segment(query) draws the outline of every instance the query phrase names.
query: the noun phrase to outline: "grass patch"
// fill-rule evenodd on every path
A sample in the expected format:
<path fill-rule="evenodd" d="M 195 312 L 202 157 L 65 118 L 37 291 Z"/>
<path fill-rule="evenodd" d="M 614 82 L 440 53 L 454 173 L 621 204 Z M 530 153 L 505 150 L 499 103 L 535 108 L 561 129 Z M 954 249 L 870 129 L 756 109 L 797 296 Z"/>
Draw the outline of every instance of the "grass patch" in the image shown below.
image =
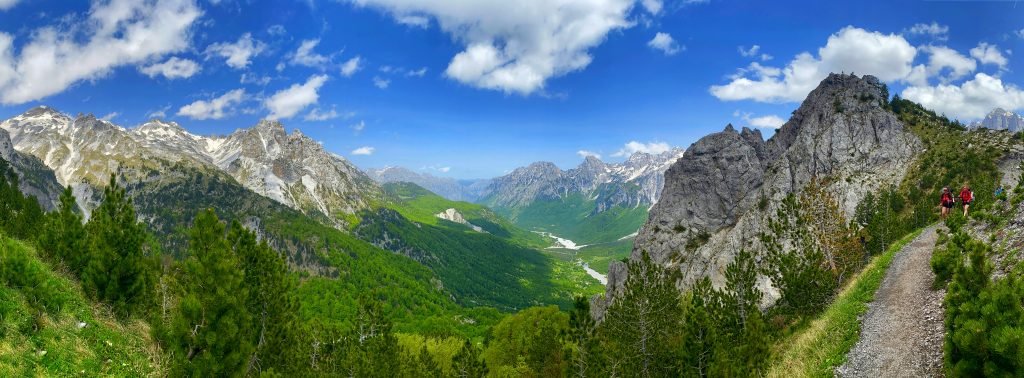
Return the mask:
<path fill-rule="evenodd" d="M 800 327 L 776 344 L 769 363 L 768 377 L 832 377 L 834 368 L 845 362 L 848 353 L 858 340 L 860 331 L 860 316 L 866 312 L 868 303 L 872 301 L 896 253 L 922 233 L 923 229 L 919 229 L 892 244 L 884 253 L 872 259 L 865 268 L 846 284 L 837 296 L 835 301 L 826 309 L 822 315 Z"/>

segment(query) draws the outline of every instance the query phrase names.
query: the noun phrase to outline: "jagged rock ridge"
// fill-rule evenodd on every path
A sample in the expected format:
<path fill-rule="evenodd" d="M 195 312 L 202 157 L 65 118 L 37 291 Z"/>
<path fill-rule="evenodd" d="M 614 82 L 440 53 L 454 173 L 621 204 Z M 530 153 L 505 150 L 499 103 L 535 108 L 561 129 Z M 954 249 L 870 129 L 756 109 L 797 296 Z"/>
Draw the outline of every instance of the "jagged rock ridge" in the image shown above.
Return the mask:
<path fill-rule="evenodd" d="M 227 136 L 208 137 L 191 134 L 176 123 L 153 120 L 134 129 L 126 129 L 90 115 L 69 116 L 47 107 L 38 107 L 0 123 L 0 128 L 9 132 L 15 149 L 35 156 L 54 171 L 59 182 L 74 188 L 84 211 L 94 206 L 96 188 L 104 186 L 111 172 L 130 171 L 141 177 L 170 168 L 177 164 L 227 173 L 250 190 L 307 213 L 340 224 L 342 216 L 368 208 L 371 201 L 381 196 L 381 190 L 372 180 L 343 158 L 325 151 L 320 144 L 297 131 L 287 135 L 282 124 L 275 121 L 262 121 L 251 129 L 240 129 Z"/>
<path fill-rule="evenodd" d="M 723 271 L 739 250 L 759 248 L 758 236 L 767 217 L 775 213 L 781 200 L 791 193 L 797 193 L 815 178 L 825 180 L 826 188 L 836 195 L 845 214 L 849 219 L 863 194 L 900 181 L 922 144 L 885 106 L 887 90 L 875 77 L 831 74 L 812 91 L 786 124 L 768 141 L 763 141 L 758 132 L 747 129 L 737 132 L 731 127 L 698 140 L 665 174 L 665 189 L 660 201 L 651 209 L 649 218 L 637 237 L 631 259 L 638 259 L 645 250 L 658 264 L 682 271 L 681 290 L 707 275 L 717 285 L 724 284 Z M 622 291 L 627 274 L 625 264 L 616 261 L 610 268 L 607 298 L 613 298 Z M 767 278 L 762 277 L 760 284 L 768 302 L 778 297 Z M 598 298 L 595 302 L 595 315 L 600 317 L 609 302 Z"/>

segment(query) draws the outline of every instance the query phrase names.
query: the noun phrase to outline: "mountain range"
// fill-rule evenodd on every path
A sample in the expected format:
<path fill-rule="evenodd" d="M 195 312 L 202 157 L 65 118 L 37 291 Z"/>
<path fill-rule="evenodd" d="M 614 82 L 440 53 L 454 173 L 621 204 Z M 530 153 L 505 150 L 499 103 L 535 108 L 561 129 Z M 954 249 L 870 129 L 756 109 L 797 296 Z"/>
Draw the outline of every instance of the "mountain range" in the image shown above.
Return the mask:
<path fill-rule="evenodd" d="M 989 113 L 985 118 L 970 125 L 973 128 L 985 128 L 995 130 L 1007 130 L 1011 132 L 1015 132 L 1024 131 L 1024 117 L 1016 113 L 1005 110 L 1001 108 L 996 108 Z"/>

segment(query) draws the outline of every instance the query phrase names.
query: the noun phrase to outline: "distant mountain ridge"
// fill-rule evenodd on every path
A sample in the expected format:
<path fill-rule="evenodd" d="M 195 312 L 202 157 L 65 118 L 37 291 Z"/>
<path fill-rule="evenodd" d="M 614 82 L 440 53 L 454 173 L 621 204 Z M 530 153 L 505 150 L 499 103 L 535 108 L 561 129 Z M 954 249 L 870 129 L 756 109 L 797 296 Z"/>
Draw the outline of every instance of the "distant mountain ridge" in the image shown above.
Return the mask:
<path fill-rule="evenodd" d="M 972 128 L 984 128 L 996 130 L 1007 130 L 1011 132 L 1015 132 L 1024 131 L 1024 116 L 1001 108 L 996 108 L 989 113 L 985 118 L 971 125 Z"/>
<path fill-rule="evenodd" d="M 69 116 L 44 106 L 35 108 L 0 123 L 0 128 L 9 132 L 15 148 L 37 157 L 54 170 L 57 178 L 62 184 L 74 187 L 84 210 L 91 207 L 89 199 L 94 188 L 104 185 L 110 173 L 129 168 L 139 171 L 153 170 L 166 165 L 182 164 L 203 169 L 225 172 L 251 190 L 293 208 L 340 224 L 345 215 L 350 215 L 369 207 L 370 202 L 380 197 L 380 189 L 374 182 L 344 158 L 325 151 L 320 144 L 297 131 L 287 135 L 281 122 L 263 120 L 250 129 L 239 129 L 227 136 L 208 137 L 191 134 L 176 123 L 153 120 L 133 129 L 127 129 L 89 115 Z"/>
<path fill-rule="evenodd" d="M 492 181 L 488 179 L 472 180 L 458 180 L 451 178 L 439 177 L 426 173 L 421 173 L 402 167 L 386 167 L 377 169 L 366 169 L 366 174 L 371 178 L 381 184 L 404 182 L 415 184 L 452 201 L 476 202 L 482 197 L 487 186 Z"/>

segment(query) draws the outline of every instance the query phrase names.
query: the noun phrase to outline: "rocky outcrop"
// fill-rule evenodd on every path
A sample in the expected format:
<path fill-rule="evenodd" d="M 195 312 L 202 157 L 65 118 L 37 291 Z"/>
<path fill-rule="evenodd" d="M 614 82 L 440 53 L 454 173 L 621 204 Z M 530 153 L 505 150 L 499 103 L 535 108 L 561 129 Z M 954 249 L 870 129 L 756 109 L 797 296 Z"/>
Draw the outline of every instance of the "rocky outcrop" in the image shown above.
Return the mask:
<path fill-rule="evenodd" d="M 764 143 L 758 132 L 747 129 L 737 132 L 731 127 L 698 140 L 665 174 L 665 187 L 661 200 L 651 209 L 649 218 L 637 237 L 631 259 L 637 259 L 646 251 L 659 264 L 683 272 L 678 286 L 684 290 L 701 277 L 709 277 L 717 286 L 724 283 L 723 271 L 740 249 L 759 249 L 759 232 L 767 217 L 775 213 L 781 200 L 791 193 L 798 193 L 813 179 L 823 180 L 827 189 L 836 195 L 847 217 L 851 217 L 863 194 L 900 181 L 922 144 L 885 106 L 887 88 L 874 77 L 832 74 L 822 81 L 771 139 Z M 617 262 L 610 267 L 607 297 L 613 300 L 628 274 L 623 263 Z M 767 302 L 776 300 L 777 295 L 768 280 L 762 276 L 759 283 Z M 608 304 L 606 300 L 595 300 L 595 316 L 600 317 Z"/>
<path fill-rule="evenodd" d="M 0 129 L 0 158 L 6 165 L 12 169 L 17 176 L 19 190 L 24 194 L 35 197 L 43 208 L 48 211 L 56 209 L 59 202 L 59 197 L 63 188 L 57 180 L 52 170 L 48 168 L 38 159 L 33 156 L 16 151 L 6 130 Z"/>
<path fill-rule="evenodd" d="M 464 225 L 472 229 L 477 232 L 485 232 L 481 227 L 474 225 L 467 221 L 464 217 L 458 210 L 453 208 L 449 208 L 442 212 L 435 215 L 437 217 L 441 219 L 460 224 Z"/>

